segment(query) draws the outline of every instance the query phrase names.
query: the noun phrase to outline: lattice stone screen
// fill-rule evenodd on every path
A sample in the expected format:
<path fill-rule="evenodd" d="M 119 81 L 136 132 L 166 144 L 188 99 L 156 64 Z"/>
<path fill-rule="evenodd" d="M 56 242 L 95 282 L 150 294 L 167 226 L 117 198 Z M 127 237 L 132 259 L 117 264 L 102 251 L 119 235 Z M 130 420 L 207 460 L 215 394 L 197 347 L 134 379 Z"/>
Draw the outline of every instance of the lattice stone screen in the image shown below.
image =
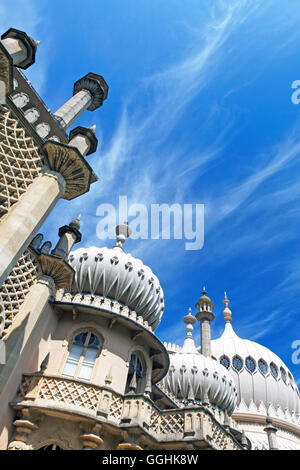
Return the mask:
<path fill-rule="evenodd" d="M 28 187 L 39 174 L 43 165 L 43 160 L 38 152 L 38 148 L 31 137 L 22 126 L 20 122 L 14 117 L 11 110 L 6 106 L 2 105 L 0 108 L 0 218 L 7 213 L 11 206 L 16 203 Z"/>
<path fill-rule="evenodd" d="M 0 288 L 0 296 L 4 306 L 5 320 L 5 324 L 3 334 L 5 334 L 5 332 L 13 321 L 13 320 L 18 313 L 21 306 L 32 285 L 37 281 L 38 267 L 35 257 L 30 250 L 26 250 L 10 273 L 5 282 Z"/>

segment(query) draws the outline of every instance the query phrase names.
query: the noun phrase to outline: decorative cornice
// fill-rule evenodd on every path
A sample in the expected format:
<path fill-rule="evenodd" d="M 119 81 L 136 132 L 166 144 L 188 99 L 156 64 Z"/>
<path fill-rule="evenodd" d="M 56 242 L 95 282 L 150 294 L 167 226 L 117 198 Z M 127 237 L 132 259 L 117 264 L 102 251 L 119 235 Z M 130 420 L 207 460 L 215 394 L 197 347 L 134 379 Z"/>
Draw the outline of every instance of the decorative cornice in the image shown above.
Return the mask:
<path fill-rule="evenodd" d="M 126 306 L 122 304 L 115 300 L 110 299 L 106 297 L 98 295 L 85 294 L 81 293 L 74 294 L 67 292 L 62 291 L 58 291 L 56 295 L 56 301 L 64 303 L 71 303 L 79 305 L 89 306 L 120 315 L 133 321 L 142 326 L 148 330 L 152 333 L 152 329 L 146 320 L 144 320 L 142 316 L 138 316 L 136 312 L 130 309 Z"/>
<path fill-rule="evenodd" d="M 52 278 L 53 278 L 56 288 L 60 288 L 65 287 L 69 285 L 73 282 L 74 271 L 68 263 L 62 259 L 56 256 L 47 254 L 41 254 L 37 259 L 41 267 L 43 274 Z"/>
<path fill-rule="evenodd" d="M 50 169 L 61 174 L 66 182 L 66 189 L 63 198 L 69 200 L 73 199 L 89 191 L 92 174 L 92 169 L 76 148 L 63 144 L 51 141 L 47 141 L 43 146 L 43 150 L 47 158 Z"/>

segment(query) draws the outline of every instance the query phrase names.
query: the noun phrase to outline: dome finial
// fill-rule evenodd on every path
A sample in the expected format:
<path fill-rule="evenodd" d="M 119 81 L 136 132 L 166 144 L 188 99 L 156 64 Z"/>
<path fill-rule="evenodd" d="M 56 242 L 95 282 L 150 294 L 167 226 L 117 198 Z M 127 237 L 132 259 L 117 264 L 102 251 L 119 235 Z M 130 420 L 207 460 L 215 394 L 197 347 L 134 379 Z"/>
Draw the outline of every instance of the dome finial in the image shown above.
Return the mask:
<path fill-rule="evenodd" d="M 224 294 L 224 298 L 223 302 L 225 306 L 225 308 L 223 312 L 225 322 L 228 323 L 230 323 L 232 319 L 232 313 L 228 306 L 229 306 L 230 301 L 227 297 L 227 294 L 225 290 Z"/>
<path fill-rule="evenodd" d="M 124 222 L 124 223 L 117 226 L 115 230 L 116 232 L 117 238 L 117 242 L 115 246 L 112 248 L 118 248 L 122 250 L 123 252 L 123 244 L 128 237 L 130 237 L 130 236 L 132 232 L 129 226 L 127 221 Z"/>
<path fill-rule="evenodd" d="M 186 325 L 187 337 L 191 337 L 192 339 L 192 333 L 194 329 L 193 324 L 197 323 L 196 322 L 196 318 L 192 315 L 192 311 L 191 306 L 188 311 L 189 312 L 188 315 L 185 316 L 183 320 Z"/>
<path fill-rule="evenodd" d="M 182 351 L 185 352 L 197 353 L 196 347 L 195 346 L 194 339 L 192 333 L 194 329 L 193 325 L 196 323 L 196 318 L 191 314 L 192 310 L 193 309 L 189 308 L 188 313 L 188 315 L 185 315 L 183 319 L 185 324 L 187 325 L 186 328 L 187 335 L 184 341 Z"/>
<path fill-rule="evenodd" d="M 70 226 L 73 227 L 74 227 L 78 230 L 80 229 L 80 225 L 81 215 L 80 213 L 75 219 L 70 222 Z"/>

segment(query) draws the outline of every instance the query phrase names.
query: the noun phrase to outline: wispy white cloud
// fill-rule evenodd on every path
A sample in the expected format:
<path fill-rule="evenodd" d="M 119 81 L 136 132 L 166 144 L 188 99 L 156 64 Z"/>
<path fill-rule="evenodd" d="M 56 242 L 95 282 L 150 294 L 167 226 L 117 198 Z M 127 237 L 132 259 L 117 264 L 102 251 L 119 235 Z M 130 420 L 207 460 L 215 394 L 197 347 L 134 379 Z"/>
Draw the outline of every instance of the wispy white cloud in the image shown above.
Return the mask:
<path fill-rule="evenodd" d="M 50 27 L 48 31 L 47 40 L 39 37 L 40 30 L 44 19 L 43 12 L 43 2 L 37 2 L 33 0 L 12 0 L 5 2 L 1 2 L 0 7 L 0 28 L 1 34 L 11 27 L 24 31 L 36 40 L 43 40 L 43 46 L 38 48 L 36 63 L 26 71 L 26 76 L 32 81 L 34 86 L 39 93 L 42 94 L 45 88 L 47 77 L 47 73 L 49 61 L 49 49 L 51 40 Z"/>

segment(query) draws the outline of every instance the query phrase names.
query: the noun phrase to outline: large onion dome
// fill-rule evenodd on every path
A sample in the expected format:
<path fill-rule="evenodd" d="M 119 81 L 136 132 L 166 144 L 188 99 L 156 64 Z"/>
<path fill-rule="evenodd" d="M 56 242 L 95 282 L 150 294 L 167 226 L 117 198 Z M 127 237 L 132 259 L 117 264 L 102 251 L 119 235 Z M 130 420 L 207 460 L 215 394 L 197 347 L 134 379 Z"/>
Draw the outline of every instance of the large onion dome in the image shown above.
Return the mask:
<path fill-rule="evenodd" d="M 102 297 L 116 301 L 122 306 L 129 309 L 129 318 L 136 319 L 143 321 L 153 330 L 159 325 L 164 309 L 164 295 L 158 279 L 153 273 L 151 269 L 140 260 L 125 252 L 122 247 L 125 240 L 130 234 L 130 230 L 127 223 L 118 226 L 116 230 L 117 234 L 117 244 L 112 248 L 100 247 L 79 248 L 71 253 L 68 260 L 75 272 L 74 282 L 70 288 L 70 293 L 74 295 L 78 293 L 85 295 L 87 294 L 93 298 Z"/>
<path fill-rule="evenodd" d="M 191 315 L 191 310 L 188 315 L 183 318 L 187 326 L 187 336 L 185 339 L 183 347 L 179 350 L 177 349 L 174 353 L 170 352 L 170 365 L 168 373 L 162 381 L 162 385 L 165 390 L 183 402 L 191 402 L 197 404 L 210 404 L 224 411 L 231 415 L 236 405 L 237 395 L 237 391 L 232 377 L 228 370 L 217 361 L 210 357 L 205 357 L 197 351 L 192 334 L 193 327 L 192 324 L 197 320 Z"/>
<path fill-rule="evenodd" d="M 299 391 L 292 374 L 280 358 L 270 350 L 256 342 L 240 338 L 234 331 L 231 325 L 231 312 L 228 307 L 229 301 L 225 295 L 225 305 L 224 316 L 226 323 L 224 332 L 220 338 L 211 342 L 212 355 L 222 364 L 228 369 L 234 378 L 238 391 L 238 409 L 244 413 L 246 412 L 256 414 L 267 414 L 284 419 L 286 418 L 299 426 L 300 424 L 300 404 Z"/>

